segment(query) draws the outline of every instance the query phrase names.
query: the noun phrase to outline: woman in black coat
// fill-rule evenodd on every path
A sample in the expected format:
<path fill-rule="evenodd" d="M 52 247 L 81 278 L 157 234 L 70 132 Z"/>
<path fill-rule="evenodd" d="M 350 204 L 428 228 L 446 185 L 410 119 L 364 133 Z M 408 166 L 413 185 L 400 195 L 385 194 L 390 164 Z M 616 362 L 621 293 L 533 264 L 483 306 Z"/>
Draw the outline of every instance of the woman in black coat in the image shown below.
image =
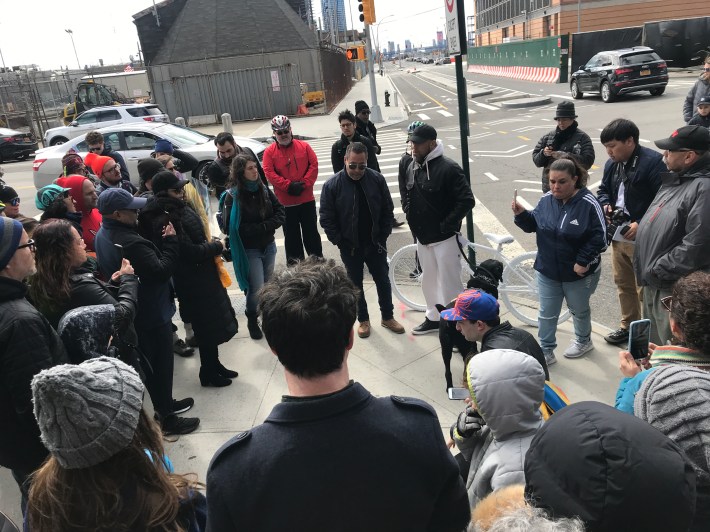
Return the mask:
<path fill-rule="evenodd" d="M 220 260 L 223 247 L 219 240 L 208 241 L 201 220 L 194 210 L 185 203 L 183 188 L 188 181 L 180 180 L 171 172 L 163 170 L 152 179 L 153 195 L 139 215 L 139 233 L 160 248 L 162 244 L 161 231 L 168 222 L 172 222 L 180 242 L 180 259 L 173 275 L 174 284 L 184 321 L 191 323 L 198 345 L 201 360 L 200 381 L 203 386 L 226 386 L 239 374 L 224 367 L 218 359 L 218 346 L 230 340 L 237 332 L 238 326 L 234 310 L 219 275 L 216 260 Z"/>
<path fill-rule="evenodd" d="M 93 271 L 87 267 L 86 245 L 76 228 L 70 221 L 63 219 L 50 219 L 40 224 L 34 231 L 36 274 L 30 279 L 30 299 L 56 330 L 62 316 L 70 310 L 85 306 L 110 304 L 115 307 L 112 344 L 117 347 L 119 357 L 140 372 L 138 354 L 136 350 L 137 338 L 133 323 L 136 311 L 138 280 L 129 261 L 124 259 L 120 270 L 113 274 L 108 285 L 96 278 Z M 71 356 L 73 346 L 67 346 Z M 75 363 L 83 361 L 74 359 Z"/>

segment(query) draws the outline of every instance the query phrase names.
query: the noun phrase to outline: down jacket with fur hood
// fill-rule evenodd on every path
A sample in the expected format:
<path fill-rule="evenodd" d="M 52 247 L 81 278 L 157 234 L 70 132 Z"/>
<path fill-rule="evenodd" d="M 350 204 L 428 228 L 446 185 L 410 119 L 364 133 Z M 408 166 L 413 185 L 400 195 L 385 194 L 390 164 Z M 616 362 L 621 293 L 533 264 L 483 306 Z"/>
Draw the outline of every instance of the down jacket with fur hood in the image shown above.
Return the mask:
<path fill-rule="evenodd" d="M 467 438 L 461 438 L 457 432 L 452 430 L 455 442 L 461 453 L 470 463 L 470 467 L 466 485 L 471 507 L 475 508 L 479 501 L 495 490 L 507 485 L 524 483 L 524 459 L 530 443 L 543 422 L 540 409 L 544 394 L 545 375 L 542 367 L 534 358 L 522 352 L 506 349 L 493 349 L 474 356 L 467 365 L 466 376 L 473 403 L 485 423 L 481 431 Z"/>

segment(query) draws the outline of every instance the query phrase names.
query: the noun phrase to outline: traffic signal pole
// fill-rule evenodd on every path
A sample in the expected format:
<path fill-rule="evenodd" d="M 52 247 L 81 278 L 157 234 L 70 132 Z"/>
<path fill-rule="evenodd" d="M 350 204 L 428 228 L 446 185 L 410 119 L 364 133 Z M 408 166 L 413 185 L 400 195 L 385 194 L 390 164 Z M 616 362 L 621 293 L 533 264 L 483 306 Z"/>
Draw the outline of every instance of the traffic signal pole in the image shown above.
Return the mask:
<path fill-rule="evenodd" d="M 371 40 L 371 32 L 369 24 L 365 24 L 366 46 L 366 51 L 371 98 L 371 103 L 370 108 L 371 114 L 370 118 L 373 123 L 381 123 L 383 120 L 380 108 L 377 102 L 377 97 L 374 70 L 374 61 Z"/>

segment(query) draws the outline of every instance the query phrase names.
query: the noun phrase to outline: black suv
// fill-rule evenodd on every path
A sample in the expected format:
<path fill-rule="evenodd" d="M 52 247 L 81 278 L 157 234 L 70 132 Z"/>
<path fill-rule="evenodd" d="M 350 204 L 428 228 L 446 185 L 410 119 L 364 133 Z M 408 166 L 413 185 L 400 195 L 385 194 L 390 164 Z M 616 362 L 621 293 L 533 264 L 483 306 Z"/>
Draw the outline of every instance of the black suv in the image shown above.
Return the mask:
<path fill-rule="evenodd" d="M 647 47 L 634 47 L 634 48 L 600 52 L 595 55 L 582 67 L 571 75 L 570 88 L 572 97 L 580 100 L 585 92 L 599 93 L 603 101 L 607 103 L 614 101 L 618 96 L 633 92 L 649 90 L 652 96 L 659 96 L 664 93 L 668 80 L 668 74 L 666 62 L 652 49 Z"/>

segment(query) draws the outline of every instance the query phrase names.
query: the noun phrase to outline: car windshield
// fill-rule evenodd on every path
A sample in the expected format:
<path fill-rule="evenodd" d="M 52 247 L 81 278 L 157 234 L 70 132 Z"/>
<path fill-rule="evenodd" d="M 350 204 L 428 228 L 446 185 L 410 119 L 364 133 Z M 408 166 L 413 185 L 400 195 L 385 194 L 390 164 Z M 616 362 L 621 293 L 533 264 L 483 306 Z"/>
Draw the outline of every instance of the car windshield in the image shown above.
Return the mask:
<path fill-rule="evenodd" d="M 660 60 L 660 57 L 656 53 L 652 52 L 643 52 L 639 53 L 622 56 L 621 58 L 621 65 L 629 65 L 652 62 Z"/>
<path fill-rule="evenodd" d="M 192 146 L 205 143 L 210 141 L 211 137 L 205 135 L 195 130 L 186 127 L 173 125 L 174 124 L 167 124 L 154 131 L 160 135 L 165 135 L 170 137 L 175 140 L 177 145 L 181 147 Z"/>

